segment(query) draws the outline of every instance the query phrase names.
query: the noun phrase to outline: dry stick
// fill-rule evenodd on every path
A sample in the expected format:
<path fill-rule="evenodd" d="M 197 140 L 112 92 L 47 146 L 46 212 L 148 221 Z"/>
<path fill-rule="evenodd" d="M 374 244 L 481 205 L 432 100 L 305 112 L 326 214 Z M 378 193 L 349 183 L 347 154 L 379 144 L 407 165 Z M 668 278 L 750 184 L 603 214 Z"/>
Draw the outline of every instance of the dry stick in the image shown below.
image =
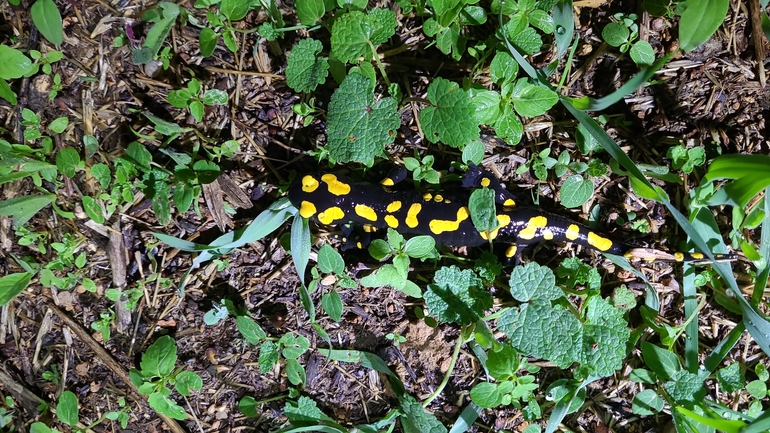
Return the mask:
<path fill-rule="evenodd" d="M 764 49 L 765 38 L 763 36 L 764 34 L 761 23 L 761 14 L 759 0 L 751 0 L 748 2 L 749 6 L 749 13 L 751 21 L 752 33 L 752 40 L 754 47 L 755 57 L 757 64 L 757 75 L 758 73 L 761 88 L 766 87 L 766 80 L 764 66 L 764 60 L 765 56 Z"/>
<path fill-rule="evenodd" d="M 123 381 L 137 400 L 144 400 L 140 395 L 137 388 L 132 382 L 125 368 L 112 357 L 81 325 L 61 310 L 52 304 L 47 307 L 60 318 L 59 319 L 75 333 L 97 356 L 119 379 Z M 156 412 L 158 416 L 173 433 L 186 433 L 186 431 L 173 419 L 165 415 Z"/>

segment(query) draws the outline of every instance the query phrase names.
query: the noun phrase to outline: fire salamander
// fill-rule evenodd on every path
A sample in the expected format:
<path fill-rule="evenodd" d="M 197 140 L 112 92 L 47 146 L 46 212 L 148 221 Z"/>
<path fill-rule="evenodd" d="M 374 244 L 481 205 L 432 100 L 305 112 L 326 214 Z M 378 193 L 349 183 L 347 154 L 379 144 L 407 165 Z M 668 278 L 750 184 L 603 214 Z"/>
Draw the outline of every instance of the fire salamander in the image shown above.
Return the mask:
<path fill-rule="evenodd" d="M 392 191 L 388 188 L 406 178 L 406 170 L 394 171 L 378 185 L 364 182 L 354 182 L 345 176 L 330 173 L 305 176 L 289 190 L 289 199 L 303 218 L 314 218 L 323 225 L 333 225 L 351 223 L 362 226 L 365 232 L 372 232 L 378 229 L 392 228 L 405 235 L 431 235 L 439 244 L 472 247 L 484 245 L 492 241 L 512 244 L 505 253 L 508 258 L 516 256 L 517 249 L 532 243 L 551 240 L 570 242 L 606 253 L 646 259 L 699 263 L 710 263 L 702 253 L 665 253 L 652 250 L 626 247 L 623 243 L 571 220 L 530 207 L 517 207 L 514 196 L 502 186 L 494 175 L 479 167 L 472 166 L 463 178 L 462 189 L 454 194 L 422 193 L 418 191 Z M 471 189 L 487 187 L 494 191 L 497 204 L 497 220 L 500 226 L 488 233 L 479 233 L 471 220 L 468 204 Z M 735 260 L 732 255 L 716 255 L 717 260 Z"/>

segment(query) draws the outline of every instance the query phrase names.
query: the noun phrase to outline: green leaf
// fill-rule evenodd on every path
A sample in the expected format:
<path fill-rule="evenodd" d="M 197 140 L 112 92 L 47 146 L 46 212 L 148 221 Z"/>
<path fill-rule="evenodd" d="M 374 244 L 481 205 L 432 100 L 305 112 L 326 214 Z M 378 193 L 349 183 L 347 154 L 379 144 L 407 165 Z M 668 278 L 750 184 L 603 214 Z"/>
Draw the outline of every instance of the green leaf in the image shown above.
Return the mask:
<path fill-rule="evenodd" d="M 220 7 L 220 11 L 228 20 L 233 21 L 240 21 L 245 17 L 249 10 L 250 5 L 252 2 L 248 0 L 222 0 Z"/>
<path fill-rule="evenodd" d="M 743 388 L 743 384 L 745 383 L 745 377 L 738 362 L 735 362 L 726 367 L 718 370 L 716 376 L 719 382 L 719 384 L 723 392 L 730 393 L 737 391 Z"/>
<path fill-rule="evenodd" d="M 306 374 L 304 369 L 300 363 L 295 359 L 287 359 L 285 369 L 287 378 L 288 378 L 290 383 L 295 386 L 299 386 L 306 381 Z"/>
<path fill-rule="evenodd" d="M 227 104 L 228 100 L 228 95 L 225 91 L 217 89 L 208 89 L 204 94 L 201 100 L 205 105 L 212 106 L 216 106 L 223 105 Z"/>
<path fill-rule="evenodd" d="M 313 39 L 304 39 L 294 46 L 287 61 L 286 76 L 286 82 L 288 86 L 297 92 L 311 92 L 315 90 L 317 86 L 324 83 L 328 74 L 329 64 L 327 59 L 318 55 L 323 49 L 321 42 Z"/>
<path fill-rule="evenodd" d="M 77 396 L 69 390 L 65 390 L 59 398 L 56 408 L 56 415 L 58 419 L 69 426 L 74 427 L 79 421 L 79 413 Z"/>
<path fill-rule="evenodd" d="M 178 405 L 165 394 L 158 392 L 153 392 L 148 397 L 148 403 L 153 409 L 159 413 L 181 421 L 187 418 L 183 408 Z"/>
<path fill-rule="evenodd" d="M 15 273 L 0 277 L 0 306 L 4 306 L 6 305 L 26 288 L 31 280 L 33 274 L 26 272 L 19 273 Z"/>
<path fill-rule="evenodd" d="M 20 51 L 3 44 L 4 45 L 0 45 L 0 56 L 3 60 L 0 64 L 0 79 L 5 80 L 10 80 L 22 77 L 32 72 L 34 67 L 32 61 Z"/>
<path fill-rule="evenodd" d="M 13 91 L 5 80 L 5 79 L 0 78 L 0 98 L 4 99 L 11 104 L 15 106 L 18 102 L 17 95 Z"/>
<path fill-rule="evenodd" d="M 679 43 L 681 48 L 685 51 L 689 51 L 693 50 L 708 40 L 716 31 L 724 21 L 729 7 L 729 0 L 687 0 L 683 5 L 685 9 L 681 14 L 679 28 Z"/>
<path fill-rule="evenodd" d="M 637 65 L 642 66 L 647 66 L 653 64 L 655 60 L 655 54 L 653 49 L 649 42 L 645 41 L 636 41 L 631 48 L 629 53 L 632 59 Z"/>
<path fill-rule="evenodd" d="M 498 229 L 498 223 L 495 202 L 495 192 L 488 188 L 479 188 L 472 191 L 469 201 L 468 206 L 472 222 L 477 230 L 484 236 L 489 237 L 489 233 Z"/>
<path fill-rule="evenodd" d="M 105 221 L 103 210 L 100 204 L 97 200 L 92 197 L 88 196 L 84 196 L 82 200 L 84 210 L 90 219 L 99 224 L 103 224 Z"/>
<path fill-rule="evenodd" d="M 134 163 L 137 167 L 143 171 L 150 171 L 150 164 L 152 160 L 152 156 L 150 152 L 140 142 L 135 141 L 130 143 L 126 151 L 126 155 L 130 161 Z"/>
<path fill-rule="evenodd" d="M 654 345 L 651 343 L 643 341 L 641 345 L 642 353 L 645 364 L 653 370 L 657 375 L 663 379 L 671 379 L 675 373 L 681 370 L 679 359 L 674 353 Z"/>
<path fill-rule="evenodd" d="M 422 405 L 409 395 L 406 395 L 401 398 L 401 409 L 405 413 L 401 418 L 401 422 L 405 433 L 446 433 L 447 429 L 432 413 L 428 413 Z"/>
<path fill-rule="evenodd" d="M 325 244 L 319 249 L 318 256 L 318 266 L 322 273 L 327 274 L 333 273 L 340 274 L 344 274 L 345 270 L 345 264 L 341 255 L 333 248 L 329 244 Z"/>
<path fill-rule="evenodd" d="M 602 32 L 602 39 L 609 45 L 615 47 L 619 47 L 628 41 L 630 34 L 629 28 L 623 22 L 612 22 L 605 26 Z"/>
<path fill-rule="evenodd" d="M 512 82 L 516 80 L 519 68 L 518 64 L 509 53 L 501 50 L 497 51 L 489 67 L 490 75 L 491 80 L 499 85 L 508 82 Z"/>
<path fill-rule="evenodd" d="M 340 296 L 336 291 L 332 290 L 332 291 L 323 295 L 321 300 L 323 308 L 333 321 L 338 322 L 341 320 L 341 315 L 343 311 L 343 303 Z"/>
<path fill-rule="evenodd" d="M 564 292 L 555 285 L 556 280 L 553 271 L 549 268 L 538 264 L 533 261 L 522 266 L 514 267 L 509 280 L 510 291 L 513 297 L 518 301 L 523 302 L 527 302 L 540 299 L 545 300 L 555 300 L 564 296 Z"/>
<path fill-rule="evenodd" d="M 266 341 L 261 344 L 260 349 L 258 360 L 259 367 L 262 373 L 266 373 L 272 370 L 273 366 L 278 362 L 280 354 L 278 350 L 278 345 L 271 341 Z"/>
<path fill-rule="evenodd" d="M 145 378 L 160 377 L 164 377 L 172 372 L 177 359 L 177 350 L 175 341 L 171 337 L 166 335 L 159 338 L 156 342 L 151 345 L 143 355 L 140 364 L 141 373 Z"/>
<path fill-rule="evenodd" d="M 560 189 L 560 198 L 562 205 L 568 208 L 572 208 L 581 206 L 588 201 L 593 194 L 594 190 L 594 185 L 592 181 L 588 179 L 584 179 L 582 175 L 573 175 L 565 180 Z"/>
<path fill-rule="evenodd" d="M 206 27 L 201 30 L 199 37 L 200 50 L 203 57 L 207 57 L 211 56 L 214 52 L 216 48 L 219 38 L 219 34 L 210 28 Z"/>
<path fill-rule="evenodd" d="M 431 257 L 435 256 L 435 239 L 430 236 L 415 236 L 406 241 L 404 252 L 410 257 L 420 259 Z"/>
<path fill-rule="evenodd" d="M 169 104 L 175 107 L 180 108 L 187 108 L 190 102 L 192 95 L 190 91 L 186 89 L 180 89 L 178 90 L 174 90 L 169 92 L 168 96 L 168 100 Z"/>
<path fill-rule="evenodd" d="M 236 324 L 239 331 L 250 344 L 256 345 L 263 341 L 267 336 L 265 332 L 254 320 L 247 316 L 242 316 L 240 315 L 236 317 Z"/>
<path fill-rule="evenodd" d="M 181 183 L 176 185 L 173 195 L 173 199 L 175 206 L 180 214 L 185 214 L 190 208 L 194 199 L 196 198 L 194 193 L 195 189 L 193 186 L 185 183 Z"/>
<path fill-rule="evenodd" d="M 191 114 L 195 120 L 199 123 L 201 122 L 205 113 L 205 109 L 204 105 L 201 101 L 197 100 L 190 101 L 189 109 Z"/>
<path fill-rule="evenodd" d="M 369 52 L 370 45 L 376 46 L 385 42 L 394 34 L 397 25 L 395 13 L 387 9 L 378 8 L 369 11 L 367 15 L 359 11 L 354 11 L 344 14 L 336 20 L 333 26 L 331 40 L 332 52 L 336 58 L 345 63 L 357 63 L 358 58 L 368 53 L 370 58 L 374 53 Z"/>
<path fill-rule="evenodd" d="M 305 272 L 309 259 L 311 248 L 311 236 L 309 228 L 308 220 L 297 214 L 293 220 L 291 229 L 290 246 L 292 258 L 301 283 L 305 285 Z"/>
<path fill-rule="evenodd" d="M 497 327 L 510 338 L 512 346 L 523 355 L 536 357 L 549 360 L 561 368 L 565 368 L 575 362 L 580 361 L 582 351 L 582 347 L 574 343 L 583 340 L 583 329 L 579 321 L 569 312 L 558 306 L 553 308 L 548 300 L 535 300 L 527 304 L 522 305 L 518 311 L 512 308 L 503 311 L 497 321 Z"/>
<path fill-rule="evenodd" d="M 423 126 L 427 139 L 433 143 L 440 142 L 455 147 L 460 147 L 479 137 L 480 133 L 478 125 L 474 120 L 474 107 L 470 100 L 466 91 L 460 88 L 458 84 L 439 77 L 434 80 L 428 87 L 428 98 L 432 105 L 422 109 L 421 115 Z"/>
<path fill-rule="evenodd" d="M 664 388 L 675 401 L 682 403 L 698 403 L 702 401 L 706 393 L 706 389 L 704 385 L 704 381 L 709 375 L 708 371 L 703 370 L 699 370 L 699 374 L 695 374 L 685 370 L 676 371 L 672 376 L 672 380 L 665 383 Z"/>
<path fill-rule="evenodd" d="M 530 85 L 524 88 L 521 93 L 513 102 L 515 111 L 521 116 L 530 117 L 535 117 L 544 114 L 558 102 L 558 94 L 546 87 Z"/>
<path fill-rule="evenodd" d="M 394 142 L 395 132 L 400 124 L 400 120 L 395 99 L 387 97 L 375 102 L 373 89 L 371 88 L 369 79 L 359 74 L 350 74 L 331 97 L 328 116 L 328 146 L 330 157 L 339 162 L 359 162 L 372 167 L 375 156 L 383 155 L 385 144 Z"/>
<path fill-rule="evenodd" d="M 663 409 L 665 402 L 653 389 L 645 389 L 637 394 L 634 398 L 632 404 L 632 412 L 638 415 L 649 416 L 658 413 Z"/>
<path fill-rule="evenodd" d="M 325 14 L 325 6 L 323 1 L 315 0 L 297 0 L 295 4 L 297 16 L 302 24 L 306 26 L 314 26 L 320 18 Z"/>
<path fill-rule="evenodd" d="M 481 382 L 473 387 L 470 392 L 470 397 L 473 403 L 482 408 L 493 408 L 499 406 L 502 402 L 503 397 L 498 390 L 498 386 L 495 384 L 487 382 Z"/>
<path fill-rule="evenodd" d="M 472 270 L 466 269 L 461 271 L 458 267 L 454 266 L 441 268 L 434 276 L 435 284 L 430 284 L 424 295 L 425 304 L 431 314 L 443 322 L 457 323 L 462 325 L 476 322 L 483 317 L 484 311 L 492 307 L 492 297 L 483 287 L 481 281 Z"/>
<path fill-rule="evenodd" d="M 156 8 L 149 10 L 142 15 L 143 20 L 154 23 L 152 27 L 147 33 L 144 44 L 141 49 L 132 50 L 132 56 L 135 64 L 146 64 L 156 58 L 164 42 L 180 13 L 180 7 L 171 2 L 160 2 Z"/>
<path fill-rule="evenodd" d="M 239 408 L 240 412 L 244 414 L 248 418 L 254 418 L 258 416 L 257 409 L 257 403 L 254 397 L 246 395 L 239 402 Z"/>
<path fill-rule="evenodd" d="M 477 124 L 483 124 L 492 125 L 501 116 L 501 110 L 500 106 L 501 98 L 500 93 L 484 89 L 472 89 L 468 92 L 471 97 L 471 102 L 474 108 L 475 113 L 474 117 Z"/>
<path fill-rule="evenodd" d="M 583 345 L 583 362 L 593 376 L 604 377 L 611 376 L 617 370 L 622 368 L 626 353 L 626 344 L 630 337 L 630 333 L 627 322 L 624 318 L 624 312 L 610 304 L 607 300 L 600 297 L 595 296 L 589 298 L 586 304 L 586 319 L 584 324 Z"/>
<path fill-rule="evenodd" d="M 197 374 L 193 372 L 189 371 L 184 371 L 179 373 L 176 377 L 176 381 L 175 388 L 181 395 L 186 396 L 190 396 L 191 391 L 196 391 L 202 389 L 202 381 L 201 377 Z"/>
<path fill-rule="evenodd" d="M 63 42 L 63 27 L 61 14 L 53 0 L 37 0 L 32 6 L 30 12 L 33 22 L 43 36 L 55 45 L 61 45 Z"/>
<path fill-rule="evenodd" d="M 523 135 L 523 125 L 518 115 L 515 113 L 512 105 L 508 104 L 503 109 L 502 113 L 493 126 L 494 126 L 497 135 L 511 145 L 517 144 L 520 142 Z"/>
<path fill-rule="evenodd" d="M 499 347 L 499 349 L 488 352 L 488 357 L 486 365 L 490 375 L 498 381 L 504 381 L 515 377 L 520 365 L 519 354 L 510 345 L 504 344 Z"/>
<path fill-rule="evenodd" d="M 74 177 L 77 168 L 80 163 L 80 158 L 78 153 L 74 148 L 66 147 L 58 152 L 56 156 L 56 165 L 58 170 L 65 176 L 69 178 Z"/>
<path fill-rule="evenodd" d="M 64 132 L 69 123 L 67 117 L 59 117 L 50 123 L 49 128 L 52 132 L 60 134 Z"/>
<path fill-rule="evenodd" d="M 56 196 L 53 194 L 46 195 L 26 196 L 16 197 L 8 200 L 0 201 L 0 216 L 13 216 L 14 227 L 18 227 L 26 223 L 33 216 L 44 207 L 52 203 Z"/>
<path fill-rule="evenodd" d="M 202 160 L 198 160 L 193 164 L 193 169 L 198 179 L 201 184 L 208 184 L 214 182 L 220 173 L 220 167 L 216 163 L 209 161 Z"/>
<path fill-rule="evenodd" d="M 284 408 L 284 414 L 293 425 L 314 425 L 323 419 L 324 415 L 313 400 L 305 396 L 301 396 L 295 401 L 288 400 Z"/>

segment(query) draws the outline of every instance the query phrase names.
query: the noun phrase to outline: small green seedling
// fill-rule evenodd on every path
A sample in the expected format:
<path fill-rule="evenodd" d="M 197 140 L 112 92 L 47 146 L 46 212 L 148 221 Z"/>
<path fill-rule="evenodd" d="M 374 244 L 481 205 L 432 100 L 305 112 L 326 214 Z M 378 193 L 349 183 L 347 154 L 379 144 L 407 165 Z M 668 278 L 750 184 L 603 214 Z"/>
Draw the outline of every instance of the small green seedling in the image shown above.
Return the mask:
<path fill-rule="evenodd" d="M 202 379 L 195 373 L 175 368 L 177 357 L 177 349 L 175 341 L 170 336 L 163 336 L 150 346 L 142 356 L 140 369 L 132 368 L 130 372 L 131 381 L 138 389 L 141 394 L 148 395 L 148 401 L 151 407 L 159 413 L 180 420 L 186 419 L 186 414 L 183 408 L 170 398 L 172 385 L 181 395 L 188 397 L 192 391 L 200 390 L 202 386 Z"/>
<path fill-rule="evenodd" d="M 176 90 L 169 92 L 168 101 L 172 106 L 179 108 L 188 108 L 191 114 L 197 122 L 201 122 L 204 114 L 205 106 L 214 106 L 227 104 L 228 96 L 226 92 L 216 89 L 210 89 L 206 91 L 201 95 L 201 84 L 198 79 L 192 78 L 188 84 L 187 89 Z"/>
<path fill-rule="evenodd" d="M 608 45 L 619 48 L 622 53 L 629 52 L 632 59 L 637 65 L 641 67 L 651 65 L 655 60 L 654 51 L 648 41 L 637 41 L 639 35 L 638 26 L 635 21 L 637 20 L 636 14 L 628 14 L 618 13 L 613 16 L 615 21 L 606 25 L 602 31 L 602 37 Z"/>

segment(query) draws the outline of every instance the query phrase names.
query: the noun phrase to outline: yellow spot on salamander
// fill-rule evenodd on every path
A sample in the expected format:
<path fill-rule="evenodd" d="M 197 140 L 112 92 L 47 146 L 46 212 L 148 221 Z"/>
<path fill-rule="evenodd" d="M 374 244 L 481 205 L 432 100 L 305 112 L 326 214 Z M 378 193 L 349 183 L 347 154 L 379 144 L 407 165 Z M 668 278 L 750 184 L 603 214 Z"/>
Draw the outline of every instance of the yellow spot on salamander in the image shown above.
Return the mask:
<path fill-rule="evenodd" d="M 390 228 L 397 229 L 399 225 L 399 223 L 397 219 L 392 215 L 386 215 L 384 218 L 385 221 Z"/>
<path fill-rule="evenodd" d="M 501 228 L 505 227 L 510 223 L 511 219 L 509 215 L 502 214 L 497 216 L 498 226 L 491 232 L 479 232 L 480 236 L 485 240 L 494 240 L 498 235 Z"/>
<path fill-rule="evenodd" d="M 368 233 L 376 232 L 377 228 L 369 224 L 365 224 L 364 226 L 363 224 L 363 230 Z"/>
<path fill-rule="evenodd" d="M 544 240 L 551 240 L 554 238 L 554 234 L 552 230 L 547 228 L 542 231 L 542 235 Z"/>
<path fill-rule="evenodd" d="M 386 211 L 390 213 L 394 213 L 401 209 L 402 205 L 402 201 L 393 201 L 387 206 Z"/>
<path fill-rule="evenodd" d="M 408 210 L 407 215 L 405 222 L 409 228 L 413 228 L 417 227 L 419 223 L 417 217 L 421 210 L 422 206 L 420 203 L 413 203 Z"/>
<path fill-rule="evenodd" d="M 684 261 L 684 254 L 681 252 L 675 252 L 674 255 L 675 259 L 677 262 L 681 262 Z"/>
<path fill-rule="evenodd" d="M 354 208 L 357 215 L 370 221 L 377 221 L 378 217 L 376 211 L 372 208 L 366 205 L 358 204 Z"/>
<path fill-rule="evenodd" d="M 349 194 L 351 190 L 350 185 L 339 180 L 337 178 L 334 174 L 324 174 L 321 178 L 322 181 L 326 183 L 328 187 L 328 191 L 332 194 L 339 196 L 343 196 Z"/>
<path fill-rule="evenodd" d="M 361 242 L 357 242 L 356 245 L 356 246 L 358 249 L 362 249 L 363 247 Z"/>
<path fill-rule="evenodd" d="M 434 197 L 434 201 L 437 202 L 442 202 L 444 199 L 442 195 L 438 194 L 437 193 Z"/>
<path fill-rule="evenodd" d="M 315 191 L 318 187 L 319 183 L 316 178 L 310 175 L 305 175 L 302 179 L 302 191 L 307 193 L 311 193 Z"/>
<path fill-rule="evenodd" d="M 321 223 L 326 225 L 331 224 L 335 221 L 343 219 L 346 213 L 340 208 L 335 206 L 329 208 L 322 212 L 318 213 L 318 219 Z"/>
<path fill-rule="evenodd" d="M 515 207 L 515 202 L 513 199 L 509 198 L 504 201 L 503 206 L 507 208 L 511 208 Z"/>
<path fill-rule="evenodd" d="M 518 249 L 516 245 L 511 245 L 506 249 L 505 254 L 505 255 L 507 258 L 511 258 L 515 256 L 517 252 Z"/>
<path fill-rule="evenodd" d="M 446 232 L 450 232 L 455 231 L 459 229 L 459 225 L 469 217 L 469 211 L 467 207 L 462 207 L 456 211 L 456 220 L 431 220 L 429 223 L 429 227 L 432 233 L 437 235 Z"/>
<path fill-rule="evenodd" d="M 426 201 L 431 201 L 433 196 L 432 195 L 431 193 L 426 193 L 423 195 L 423 199 Z"/>
<path fill-rule="evenodd" d="M 306 201 L 302 201 L 300 207 L 299 211 L 300 215 L 304 218 L 309 218 L 315 215 L 316 211 L 317 211 L 315 206 L 313 203 Z"/>
<path fill-rule="evenodd" d="M 395 184 L 393 179 L 389 178 L 384 178 L 381 182 L 382 185 L 385 186 L 392 186 Z"/>
<path fill-rule="evenodd" d="M 487 187 L 489 186 L 491 182 L 490 179 L 486 178 L 483 178 L 480 183 L 482 187 Z"/>
<path fill-rule="evenodd" d="M 571 224 L 567 229 L 565 232 L 565 236 L 568 240 L 572 241 L 576 240 L 579 236 L 579 226 L 575 224 Z"/>
<path fill-rule="evenodd" d="M 547 223 L 547 218 L 543 216 L 538 216 L 530 218 L 525 228 L 518 233 L 518 237 L 525 240 L 531 240 L 537 235 L 538 229 L 546 227 Z"/>
<path fill-rule="evenodd" d="M 704 254 L 695 252 L 690 254 L 691 257 L 696 260 L 701 260 L 704 258 Z"/>
<path fill-rule="evenodd" d="M 611 240 L 598 235 L 593 232 L 589 232 L 587 236 L 587 241 L 589 245 L 601 251 L 606 251 L 612 247 L 612 242 Z"/>

